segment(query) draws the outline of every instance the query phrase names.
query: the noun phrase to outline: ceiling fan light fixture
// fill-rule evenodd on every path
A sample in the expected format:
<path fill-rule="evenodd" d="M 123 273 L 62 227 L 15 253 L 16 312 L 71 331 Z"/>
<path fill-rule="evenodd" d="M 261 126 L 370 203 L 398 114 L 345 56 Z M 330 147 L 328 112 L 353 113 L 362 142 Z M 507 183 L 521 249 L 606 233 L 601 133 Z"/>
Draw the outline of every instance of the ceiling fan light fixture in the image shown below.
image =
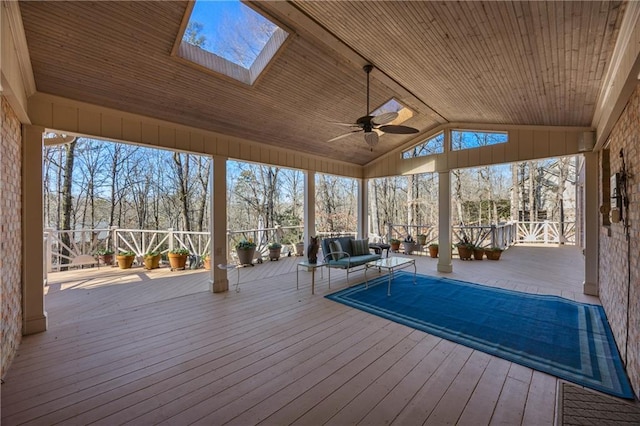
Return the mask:
<path fill-rule="evenodd" d="M 374 146 L 377 145 L 379 138 L 377 132 L 373 131 L 368 131 L 370 132 L 364 132 L 364 137 L 365 141 L 372 150 Z"/>

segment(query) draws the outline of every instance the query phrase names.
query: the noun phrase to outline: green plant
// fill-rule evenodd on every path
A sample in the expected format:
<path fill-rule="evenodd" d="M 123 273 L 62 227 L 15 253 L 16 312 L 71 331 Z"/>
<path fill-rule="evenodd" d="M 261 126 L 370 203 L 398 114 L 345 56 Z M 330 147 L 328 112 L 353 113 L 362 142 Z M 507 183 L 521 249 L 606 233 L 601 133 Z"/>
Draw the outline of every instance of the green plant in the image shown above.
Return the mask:
<path fill-rule="evenodd" d="M 438 247 L 438 243 L 432 243 L 427 247 Z"/>
<path fill-rule="evenodd" d="M 425 234 L 418 234 L 417 237 L 420 238 L 425 238 L 428 236 Z"/>
<path fill-rule="evenodd" d="M 135 252 L 131 251 L 120 251 L 118 255 L 121 256 L 134 256 L 136 255 Z"/>
<path fill-rule="evenodd" d="M 392 238 L 389 240 L 390 244 L 399 244 L 401 241 L 400 240 L 395 238 Z"/>
<path fill-rule="evenodd" d="M 487 251 L 497 252 L 501 252 L 504 250 L 499 247 L 491 247 L 487 249 L 484 250 Z"/>
<path fill-rule="evenodd" d="M 169 251 L 170 254 L 185 255 L 189 255 L 189 250 L 185 248 L 176 248 Z"/>
<path fill-rule="evenodd" d="M 108 255 L 113 255 L 115 251 L 108 249 L 104 248 L 106 249 L 101 249 L 96 252 L 96 254 L 101 256 Z"/>
<path fill-rule="evenodd" d="M 145 252 L 144 257 L 154 257 L 160 254 L 158 251 L 150 251 L 146 253 Z"/>
<path fill-rule="evenodd" d="M 404 242 L 410 243 L 414 243 L 415 242 L 412 236 L 411 235 L 407 235 L 409 236 L 405 237 Z"/>
<path fill-rule="evenodd" d="M 282 248 L 282 244 L 281 244 L 277 242 L 273 242 L 268 245 L 268 249 L 278 249 Z"/>
<path fill-rule="evenodd" d="M 248 249 L 255 248 L 256 246 L 255 242 L 253 242 L 250 238 L 249 240 L 243 239 L 242 239 L 235 245 L 236 250 Z"/>

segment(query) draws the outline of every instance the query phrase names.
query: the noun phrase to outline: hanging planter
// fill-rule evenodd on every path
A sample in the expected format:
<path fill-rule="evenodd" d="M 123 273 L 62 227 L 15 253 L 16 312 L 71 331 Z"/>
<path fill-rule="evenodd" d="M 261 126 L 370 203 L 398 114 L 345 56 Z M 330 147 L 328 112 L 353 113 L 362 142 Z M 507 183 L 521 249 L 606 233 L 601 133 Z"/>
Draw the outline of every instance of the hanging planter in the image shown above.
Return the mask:
<path fill-rule="evenodd" d="M 417 244 L 422 246 L 426 245 L 427 235 L 423 234 L 419 234 L 416 238 L 417 240 Z"/>

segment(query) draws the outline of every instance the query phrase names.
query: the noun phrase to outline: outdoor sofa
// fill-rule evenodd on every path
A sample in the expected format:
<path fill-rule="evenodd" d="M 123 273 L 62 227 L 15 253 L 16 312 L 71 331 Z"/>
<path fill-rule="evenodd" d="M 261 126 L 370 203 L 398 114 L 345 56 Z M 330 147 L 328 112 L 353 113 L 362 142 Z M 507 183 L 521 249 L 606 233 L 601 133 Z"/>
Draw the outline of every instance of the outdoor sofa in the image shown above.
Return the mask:
<path fill-rule="evenodd" d="M 349 281 L 349 273 L 357 268 L 362 269 L 366 263 L 380 259 L 382 255 L 370 253 L 368 239 L 363 239 L 359 240 L 351 237 L 339 237 L 337 238 L 324 238 L 322 241 L 322 251 L 324 256 L 323 261 L 329 270 L 329 284 L 330 282 L 330 272 L 331 268 L 345 269 L 347 273 L 347 284 Z"/>

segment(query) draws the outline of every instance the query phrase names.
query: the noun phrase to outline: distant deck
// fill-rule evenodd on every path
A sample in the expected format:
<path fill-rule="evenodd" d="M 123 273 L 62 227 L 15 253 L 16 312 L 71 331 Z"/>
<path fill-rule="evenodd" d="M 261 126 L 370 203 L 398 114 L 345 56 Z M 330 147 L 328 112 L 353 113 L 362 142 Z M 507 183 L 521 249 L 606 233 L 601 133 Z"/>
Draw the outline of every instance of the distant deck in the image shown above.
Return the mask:
<path fill-rule="evenodd" d="M 108 425 L 129 422 L 133 424 L 189 424 L 198 420 L 203 424 L 322 424 L 383 423 L 412 424 L 554 424 L 557 378 L 327 300 L 322 295 L 346 287 L 344 272 L 332 269 L 332 289 L 327 289 L 327 271 L 316 275 L 316 295 L 310 295 L 311 273 L 300 270 L 300 290 L 296 290 L 296 264 L 303 259 L 292 257 L 241 269 L 240 293 L 233 291 L 235 272 L 230 272 L 230 292 L 219 294 L 209 293 L 209 272 L 104 268 L 80 270 L 51 274 L 45 298 L 50 328 L 46 333 L 25 337 L 2 387 L 2 424 L 25 422 L 83 424 L 97 422 Z M 437 274 L 436 259 L 414 255 L 419 273 L 438 275 L 532 293 L 560 295 L 570 299 L 599 304 L 598 299 L 582 295 L 583 257 L 576 247 L 536 247 L 516 246 L 506 251 L 500 261 L 455 261 L 453 274 Z M 352 285 L 363 280 L 362 271 L 350 275 Z"/>

